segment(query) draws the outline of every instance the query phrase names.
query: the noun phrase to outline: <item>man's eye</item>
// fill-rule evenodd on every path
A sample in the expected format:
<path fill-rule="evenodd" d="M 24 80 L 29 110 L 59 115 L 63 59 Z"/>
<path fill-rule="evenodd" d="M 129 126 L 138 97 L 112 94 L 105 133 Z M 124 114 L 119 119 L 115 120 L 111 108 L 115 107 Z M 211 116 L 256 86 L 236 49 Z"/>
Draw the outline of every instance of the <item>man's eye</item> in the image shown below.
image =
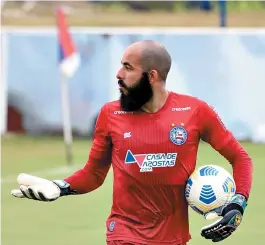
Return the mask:
<path fill-rule="evenodd" d="M 130 67 L 126 66 L 126 68 L 125 66 L 126 70 L 131 71 L 132 69 Z"/>

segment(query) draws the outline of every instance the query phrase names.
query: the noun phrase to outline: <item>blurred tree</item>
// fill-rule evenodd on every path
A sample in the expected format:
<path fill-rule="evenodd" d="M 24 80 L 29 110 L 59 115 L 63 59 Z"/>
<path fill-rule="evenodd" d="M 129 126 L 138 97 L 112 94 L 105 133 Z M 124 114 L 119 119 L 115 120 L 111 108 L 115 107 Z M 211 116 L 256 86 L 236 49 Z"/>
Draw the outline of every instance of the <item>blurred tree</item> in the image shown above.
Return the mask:
<path fill-rule="evenodd" d="M 174 9 L 174 1 L 126 1 L 126 4 L 131 8 L 138 11 L 145 11 L 158 10 L 162 10 L 173 11 Z"/>

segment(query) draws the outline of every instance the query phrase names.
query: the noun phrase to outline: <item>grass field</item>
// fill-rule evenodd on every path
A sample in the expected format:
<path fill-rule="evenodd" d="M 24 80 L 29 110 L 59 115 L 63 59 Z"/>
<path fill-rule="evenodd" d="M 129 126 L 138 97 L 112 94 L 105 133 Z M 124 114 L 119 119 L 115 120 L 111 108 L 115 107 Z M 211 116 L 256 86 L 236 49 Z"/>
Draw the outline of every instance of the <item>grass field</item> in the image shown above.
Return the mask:
<path fill-rule="evenodd" d="M 66 197 L 59 199 L 55 202 L 49 203 L 43 203 L 30 200 L 20 200 L 16 199 L 10 195 L 10 190 L 17 187 L 16 182 L 16 175 L 21 172 L 31 173 L 35 173 L 42 177 L 53 179 L 60 179 L 68 175 L 79 168 L 85 163 L 91 143 L 89 140 L 76 140 L 74 143 L 74 154 L 75 164 L 69 169 L 65 167 L 64 152 L 64 146 L 61 139 L 57 138 L 50 139 L 44 138 L 37 139 L 25 137 L 10 137 L 6 138 L 2 138 L 2 180 L 2 245 L 105 245 L 105 221 L 109 213 L 111 205 L 112 187 L 112 176 L 110 172 L 103 186 L 97 190 L 87 195 Z M 265 145 L 255 145 L 248 143 L 243 143 L 254 161 L 254 177 L 253 186 L 248 208 L 241 226 L 233 235 L 233 236 L 222 243 L 222 245 L 249 245 L 251 244 L 260 245 L 264 244 L 265 236 L 264 230 L 265 210 L 265 200 L 264 196 L 265 180 Z M 198 164 L 219 164 L 231 170 L 229 164 L 206 144 L 202 144 L 200 148 L 198 159 Z M 191 211 L 190 216 L 191 233 L 193 238 L 189 245 L 206 245 L 212 243 L 200 237 L 200 227 L 209 223 L 197 214 Z"/>
<path fill-rule="evenodd" d="M 69 1 L 66 5 L 68 6 L 69 14 L 67 17 L 67 21 L 70 26 L 80 26 L 87 27 L 91 26 L 128 27 L 136 26 L 157 27 L 165 26 L 178 27 L 218 27 L 220 24 L 219 8 L 217 2 L 213 11 L 207 12 L 196 10 L 187 9 L 184 5 L 176 1 L 175 6 L 169 11 L 158 9 L 149 12 L 143 11 L 134 11 L 123 4 L 118 2 L 110 4 L 94 4 L 87 1 Z M 8 26 L 29 26 L 33 27 L 40 26 L 54 26 L 56 23 L 54 12 L 54 4 L 39 1 L 31 11 L 27 12 L 19 11 L 21 4 L 14 1 L 5 1 L 2 20 L 3 25 Z M 227 4 L 228 13 L 227 16 L 227 24 L 231 27 L 265 27 L 264 10 L 264 5 L 258 1 L 254 1 L 250 4 L 239 1 L 236 3 L 230 0 Z"/>
<path fill-rule="evenodd" d="M 191 13 L 187 12 L 172 13 L 160 12 L 151 13 L 117 12 L 103 12 L 105 13 L 97 12 L 92 14 L 86 13 L 78 13 L 78 15 L 70 16 L 67 19 L 70 26 L 89 27 L 98 27 L 102 26 L 117 27 L 158 27 L 168 26 L 173 27 L 219 27 L 220 18 L 218 13 L 214 12 L 210 13 L 205 13 L 196 11 Z M 227 22 L 230 27 L 235 27 L 239 28 L 246 27 L 260 28 L 265 26 L 264 12 L 240 12 L 238 13 L 230 13 L 227 17 Z M 3 25 L 8 26 L 17 26 L 15 27 L 24 26 L 35 27 L 43 25 L 46 26 L 54 26 L 56 23 L 54 16 L 42 16 L 41 19 L 38 15 L 34 16 L 27 15 L 19 18 L 15 18 L 11 16 L 3 16 L 2 20 Z"/>

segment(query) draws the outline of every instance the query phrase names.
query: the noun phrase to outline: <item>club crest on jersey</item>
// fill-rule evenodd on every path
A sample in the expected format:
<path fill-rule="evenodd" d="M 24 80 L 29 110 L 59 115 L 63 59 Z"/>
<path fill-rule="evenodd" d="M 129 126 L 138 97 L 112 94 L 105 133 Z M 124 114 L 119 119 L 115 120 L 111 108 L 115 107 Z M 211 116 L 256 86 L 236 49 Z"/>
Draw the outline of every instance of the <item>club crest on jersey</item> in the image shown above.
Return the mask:
<path fill-rule="evenodd" d="M 186 142 L 188 134 L 187 133 L 186 129 L 184 127 L 180 126 L 176 126 L 174 127 L 170 130 L 169 135 L 171 142 L 177 145 L 182 145 Z"/>
<path fill-rule="evenodd" d="M 171 167 L 175 166 L 176 161 L 177 157 L 177 153 L 163 153 L 143 154 L 134 154 L 129 150 L 128 150 L 125 157 L 125 163 L 128 164 L 132 164 L 137 163 L 140 169 L 140 172 L 152 172 L 154 167 L 155 168 L 160 168 Z"/>

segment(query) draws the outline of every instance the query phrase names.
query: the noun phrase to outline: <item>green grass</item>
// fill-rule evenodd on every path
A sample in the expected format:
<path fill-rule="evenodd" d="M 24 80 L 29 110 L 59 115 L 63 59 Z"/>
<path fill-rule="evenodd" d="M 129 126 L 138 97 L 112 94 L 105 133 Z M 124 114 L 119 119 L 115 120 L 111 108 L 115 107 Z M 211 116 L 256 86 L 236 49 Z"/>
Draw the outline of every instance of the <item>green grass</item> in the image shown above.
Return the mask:
<path fill-rule="evenodd" d="M 67 176 L 79 168 L 85 163 L 91 144 L 90 140 L 76 140 L 73 145 L 75 164 L 70 170 L 64 169 L 65 172 L 45 171 L 54 168 L 60 168 L 65 166 L 65 162 L 64 147 L 62 139 L 56 138 L 51 139 L 47 138 L 36 139 L 25 137 L 11 137 L 2 139 L 2 245 L 105 245 L 105 221 L 108 217 L 111 205 L 112 187 L 112 176 L 111 171 L 103 186 L 97 190 L 87 195 L 66 197 L 57 200 L 51 203 L 44 203 L 28 200 L 20 200 L 16 199 L 10 195 L 10 190 L 17 187 L 16 182 L 16 175 L 21 172 L 29 173 L 43 171 L 40 176 L 52 179 L 60 179 Z M 265 210 L 264 212 L 265 202 L 264 194 L 265 182 L 265 166 L 264 145 L 255 145 L 248 143 L 243 143 L 254 161 L 254 179 L 253 186 L 248 208 L 243 221 L 239 229 L 234 233 L 232 237 L 223 242 L 222 245 L 245 245 L 254 244 L 261 245 L 265 239 L 264 228 Z M 230 166 L 226 162 L 223 158 L 206 144 L 202 144 L 200 148 L 198 159 L 198 165 L 211 164 L 219 164 L 231 170 Z M 200 237 L 200 228 L 208 223 L 199 215 L 191 210 L 190 215 L 191 234 L 193 238 L 189 245 L 206 245 L 212 243 Z"/>

